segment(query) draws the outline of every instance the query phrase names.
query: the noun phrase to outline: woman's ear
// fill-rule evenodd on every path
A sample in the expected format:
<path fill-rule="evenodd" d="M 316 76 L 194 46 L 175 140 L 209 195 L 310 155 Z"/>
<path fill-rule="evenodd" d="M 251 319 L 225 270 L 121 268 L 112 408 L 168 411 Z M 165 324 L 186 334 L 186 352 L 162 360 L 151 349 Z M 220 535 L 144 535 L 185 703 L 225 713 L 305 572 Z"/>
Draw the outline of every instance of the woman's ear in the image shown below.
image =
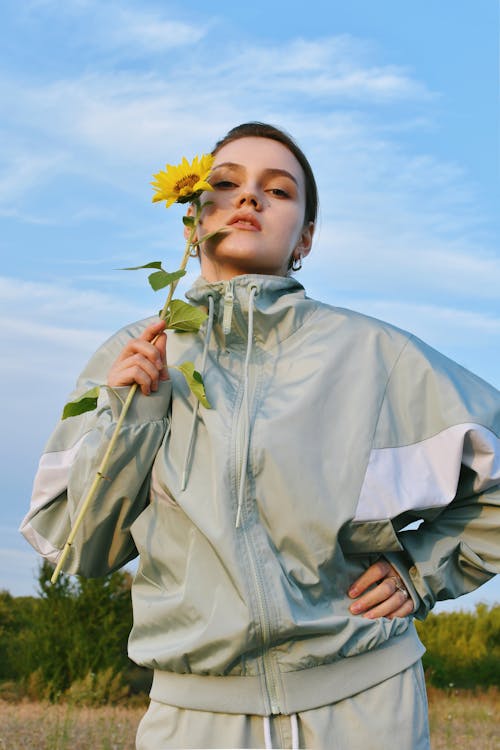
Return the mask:
<path fill-rule="evenodd" d="M 311 250 L 315 226 L 314 222 L 310 222 L 304 226 L 302 230 L 297 244 L 295 249 L 300 256 L 305 257 L 309 254 Z"/>

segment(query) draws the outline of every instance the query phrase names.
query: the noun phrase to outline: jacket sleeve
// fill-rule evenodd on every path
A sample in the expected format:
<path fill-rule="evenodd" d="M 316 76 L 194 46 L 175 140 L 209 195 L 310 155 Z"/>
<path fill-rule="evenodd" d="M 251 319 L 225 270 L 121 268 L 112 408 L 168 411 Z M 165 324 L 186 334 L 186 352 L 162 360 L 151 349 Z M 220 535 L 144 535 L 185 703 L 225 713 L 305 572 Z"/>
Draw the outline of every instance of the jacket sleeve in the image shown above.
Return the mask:
<path fill-rule="evenodd" d="M 378 513 L 392 520 L 402 551 L 385 554 L 407 583 L 414 599 L 417 618 L 424 618 L 437 600 L 451 599 L 472 591 L 500 572 L 500 392 L 460 366 L 414 338 L 410 338 L 391 374 L 379 418 L 360 501 L 359 513 L 370 513 L 369 506 L 375 497 L 380 507 Z"/>
<path fill-rule="evenodd" d="M 65 572 L 90 576 L 104 575 L 131 560 L 137 553 L 130 531 L 131 525 L 147 504 L 148 498 L 150 470 L 169 424 L 170 381 L 161 381 L 157 392 L 145 397 L 138 388 L 123 424 L 105 476 L 76 536 L 64 567 Z M 38 552 L 55 565 L 81 505 L 94 478 L 113 433 L 124 401 L 129 391 L 128 387 L 112 389 L 104 386 L 100 390 L 97 409 L 59 422 L 47 444 L 34 481 L 30 510 L 22 522 L 20 531 Z M 94 386 L 105 383 L 110 366 L 129 339 L 136 337 L 151 320 L 147 319 L 119 332 L 99 349 L 85 368 L 69 400 L 73 400 Z"/>

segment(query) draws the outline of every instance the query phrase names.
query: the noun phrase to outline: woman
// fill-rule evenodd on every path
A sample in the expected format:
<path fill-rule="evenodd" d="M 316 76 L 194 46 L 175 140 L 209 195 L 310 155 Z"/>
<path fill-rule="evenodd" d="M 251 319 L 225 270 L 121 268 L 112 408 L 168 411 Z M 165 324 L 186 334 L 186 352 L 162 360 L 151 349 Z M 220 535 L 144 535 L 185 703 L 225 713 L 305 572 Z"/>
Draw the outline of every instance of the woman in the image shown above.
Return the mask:
<path fill-rule="evenodd" d="M 437 599 L 455 597 L 480 585 L 498 571 L 500 393 L 406 333 L 385 323 L 311 300 L 290 273 L 310 253 L 317 207 L 315 179 L 303 153 L 286 134 L 270 126 L 252 122 L 234 129 L 214 148 L 211 202 L 202 215 L 202 235 L 227 225 L 229 231 L 206 242 L 201 249 L 201 276 L 186 296 L 209 311 L 207 325 L 197 334 L 168 334 L 167 355 L 163 322 L 143 321 L 120 331 L 95 354 L 81 377 L 76 395 L 104 381 L 97 411 L 61 422 L 52 436 L 35 482 L 33 505 L 22 532 L 48 559 L 57 560 L 80 501 L 98 466 L 131 383 L 141 387 L 125 422 L 111 469 L 73 545 L 68 571 L 101 576 L 140 554 L 139 568 L 133 586 L 134 624 L 128 648 L 132 659 L 155 670 L 150 707 L 139 728 L 136 746 L 141 750 L 175 747 L 297 747 L 386 750 L 397 738 L 400 749 L 428 748 L 426 698 L 420 658 L 423 651 L 410 616 L 424 617 Z M 188 358 L 202 371 L 212 410 L 196 405 L 178 371 L 166 368 Z M 414 520 L 424 520 L 418 530 L 402 530 Z"/>

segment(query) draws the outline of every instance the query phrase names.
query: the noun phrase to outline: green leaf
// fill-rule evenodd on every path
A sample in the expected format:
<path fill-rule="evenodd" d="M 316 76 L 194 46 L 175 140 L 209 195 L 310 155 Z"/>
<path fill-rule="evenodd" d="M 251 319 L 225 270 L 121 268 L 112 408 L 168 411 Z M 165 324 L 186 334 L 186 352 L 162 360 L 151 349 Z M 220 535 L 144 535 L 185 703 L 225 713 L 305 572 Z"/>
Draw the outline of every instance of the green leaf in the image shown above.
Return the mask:
<path fill-rule="evenodd" d="M 200 373 L 194 369 L 194 366 L 192 362 L 185 362 L 180 365 L 172 369 L 177 369 L 182 372 L 191 391 L 205 408 L 210 409 L 211 407 L 206 395 L 203 379 Z"/>
<path fill-rule="evenodd" d="M 161 261 L 154 261 L 147 264 L 139 266 L 133 267 L 129 267 L 118 269 L 119 270 L 135 270 L 146 269 L 151 268 L 162 269 Z"/>
<path fill-rule="evenodd" d="M 64 407 L 61 419 L 63 420 L 69 417 L 76 416 L 86 412 L 94 410 L 97 406 L 97 402 L 100 389 L 98 385 L 82 394 L 78 399 L 67 403 Z"/>
<path fill-rule="evenodd" d="M 171 283 L 184 276 L 186 272 L 185 270 L 178 270 L 171 273 L 167 272 L 162 269 L 154 272 L 147 277 L 153 290 L 157 291 L 171 284 Z"/>
<path fill-rule="evenodd" d="M 184 225 L 188 227 L 193 227 L 195 223 L 195 218 L 192 216 L 183 216 L 182 219 Z"/>
<path fill-rule="evenodd" d="M 170 304 L 166 319 L 167 328 L 185 332 L 194 332 L 198 331 L 200 327 L 207 317 L 206 313 L 203 309 L 196 307 L 181 300 L 173 299 Z"/>

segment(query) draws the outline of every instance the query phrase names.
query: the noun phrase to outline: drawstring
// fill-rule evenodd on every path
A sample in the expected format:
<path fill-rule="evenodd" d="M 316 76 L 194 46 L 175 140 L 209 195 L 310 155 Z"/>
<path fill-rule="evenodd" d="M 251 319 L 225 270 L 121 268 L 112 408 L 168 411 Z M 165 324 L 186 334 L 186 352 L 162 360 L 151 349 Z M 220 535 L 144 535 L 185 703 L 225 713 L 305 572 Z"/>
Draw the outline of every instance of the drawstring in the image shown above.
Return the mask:
<path fill-rule="evenodd" d="M 290 715 L 291 726 L 292 742 L 292 750 L 299 750 L 299 741 L 298 722 L 297 715 L 298 714 L 294 713 Z"/>
<path fill-rule="evenodd" d="M 292 741 L 291 750 L 299 750 L 299 737 L 297 713 L 290 714 L 291 734 L 291 739 Z M 265 745 L 266 750 L 272 750 L 271 725 L 270 716 L 263 716 L 263 722 Z"/>
<path fill-rule="evenodd" d="M 193 410 L 188 443 L 183 468 L 181 483 L 181 491 L 184 491 L 186 486 L 188 466 L 191 456 L 194 443 L 195 428 L 199 405 L 200 402 L 196 398 L 196 404 Z M 208 349 L 212 331 L 214 314 L 214 303 L 212 295 L 208 296 L 208 318 L 203 350 L 200 374 L 203 376 L 208 353 Z"/>
<path fill-rule="evenodd" d="M 248 383 L 249 379 L 249 364 L 252 350 L 253 340 L 253 301 L 258 288 L 251 285 L 249 297 L 248 317 L 247 346 L 244 368 L 243 412 L 244 422 L 244 442 L 238 497 L 238 503 L 236 521 L 236 529 L 240 526 L 241 515 L 248 459 L 250 432 L 250 416 Z"/>
<path fill-rule="evenodd" d="M 236 528 L 240 526 L 242 508 L 248 459 L 250 431 L 249 380 L 249 366 L 253 343 L 253 316 L 254 310 L 253 303 L 257 290 L 257 286 L 251 286 L 249 296 L 247 346 L 244 366 L 243 389 L 243 400 L 242 404 L 244 436 L 240 479 L 238 495 L 238 503 L 236 521 Z M 194 442 L 196 423 L 199 405 L 198 400 L 193 410 L 188 442 L 183 467 L 180 486 L 182 491 L 186 489 L 188 468 L 192 453 Z M 204 372 L 213 325 L 214 311 L 214 302 L 211 295 L 208 299 L 209 312 L 201 365 L 201 376 Z M 229 282 L 224 301 L 223 326 L 230 326 L 232 316 L 234 295 Z"/>
<path fill-rule="evenodd" d="M 264 716 L 263 719 L 264 732 L 265 742 L 265 746 L 266 750 L 272 750 L 271 728 L 270 727 L 270 716 Z"/>

